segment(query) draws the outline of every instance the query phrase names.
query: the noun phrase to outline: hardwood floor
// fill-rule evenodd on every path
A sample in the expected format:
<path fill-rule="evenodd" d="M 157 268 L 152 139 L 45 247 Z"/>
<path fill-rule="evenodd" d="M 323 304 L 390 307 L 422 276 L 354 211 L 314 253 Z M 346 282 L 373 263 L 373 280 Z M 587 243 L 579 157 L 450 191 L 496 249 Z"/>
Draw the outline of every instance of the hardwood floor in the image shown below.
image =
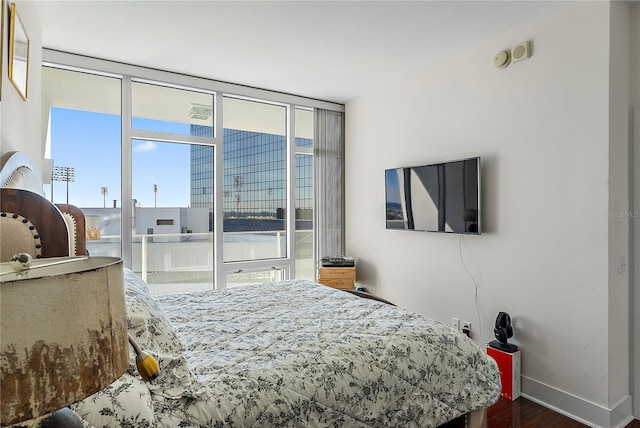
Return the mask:
<path fill-rule="evenodd" d="M 513 402 L 507 399 L 501 397 L 498 402 L 486 410 L 482 428 L 573 428 L 589 427 L 588 426 L 574 420 L 551 410 L 543 406 L 521 397 Z M 640 421 L 635 420 L 629 424 L 624 428 L 640 428 Z"/>

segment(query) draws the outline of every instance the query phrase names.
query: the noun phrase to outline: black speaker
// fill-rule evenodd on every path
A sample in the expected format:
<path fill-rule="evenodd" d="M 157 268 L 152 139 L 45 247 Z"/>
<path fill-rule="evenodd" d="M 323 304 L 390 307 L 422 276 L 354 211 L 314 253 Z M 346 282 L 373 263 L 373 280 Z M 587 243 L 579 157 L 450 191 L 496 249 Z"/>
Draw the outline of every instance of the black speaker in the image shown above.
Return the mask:
<path fill-rule="evenodd" d="M 508 339 L 513 336 L 513 329 L 510 316 L 507 312 L 499 312 L 495 322 L 494 333 L 497 340 L 489 342 L 489 346 L 507 352 L 514 352 L 518 350 L 517 346 L 508 343 Z"/>

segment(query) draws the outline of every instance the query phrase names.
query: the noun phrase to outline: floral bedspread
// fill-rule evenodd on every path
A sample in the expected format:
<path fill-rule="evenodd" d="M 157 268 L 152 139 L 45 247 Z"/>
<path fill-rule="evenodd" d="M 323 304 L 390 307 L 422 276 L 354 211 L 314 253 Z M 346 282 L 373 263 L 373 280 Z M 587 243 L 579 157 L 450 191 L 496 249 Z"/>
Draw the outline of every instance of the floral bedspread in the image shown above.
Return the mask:
<path fill-rule="evenodd" d="M 308 281 L 287 281 L 206 292 L 177 294 L 152 297 L 143 294 L 139 279 L 127 292 L 127 301 L 131 301 L 132 313 L 140 312 L 140 302 L 154 306 L 155 313 L 142 322 L 132 314 L 128 329 L 143 346 L 160 360 L 161 376 L 149 384 L 142 383 L 132 368 L 118 387 L 121 394 L 136 392 L 151 409 L 137 409 L 137 413 L 106 415 L 122 426 L 213 427 L 430 427 L 439 425 L 469 411 L 489 406 L 497 400 L 500 392 L 500 380 L 496 363 L 474 342 L 445 325 L 390 305 L 358 297 Z M 75 409 L 86 419 L 86 426 L 110 426 L 105 420 L 105 401 L 116 407 L 117 394 L 104 391 Z M 89 423 L 92 415 L 100 415 L 102 419 Z"/>

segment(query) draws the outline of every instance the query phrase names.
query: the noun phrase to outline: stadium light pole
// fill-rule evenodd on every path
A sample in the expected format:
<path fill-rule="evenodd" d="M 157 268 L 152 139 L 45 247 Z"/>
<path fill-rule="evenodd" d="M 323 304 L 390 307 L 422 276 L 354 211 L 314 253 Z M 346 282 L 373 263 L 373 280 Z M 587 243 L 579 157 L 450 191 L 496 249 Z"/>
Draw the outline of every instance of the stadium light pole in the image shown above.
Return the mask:
<path fill-rule="evenodd" d="M 103 196 L 103 208 L 106 208 L 106 196 L 108 193 L 108 187 L 101 187 L 101 193 Z"/>
<path fill-rule="evenodd" d="M 157 193 L 158 189 L 157 184 L 155 184 L 153 185 L 154 199 L 154 208 L 157 208 Z"/>
<path fill-rule="evenodd" d="M 54 166 L 52 170 L 52 175 L 51 177 L 52 181 L 66 181 L 66 203 L 69 204 L 69 182 L 75 182 L 75 168 L 71 167 L 58 167 Z"/>

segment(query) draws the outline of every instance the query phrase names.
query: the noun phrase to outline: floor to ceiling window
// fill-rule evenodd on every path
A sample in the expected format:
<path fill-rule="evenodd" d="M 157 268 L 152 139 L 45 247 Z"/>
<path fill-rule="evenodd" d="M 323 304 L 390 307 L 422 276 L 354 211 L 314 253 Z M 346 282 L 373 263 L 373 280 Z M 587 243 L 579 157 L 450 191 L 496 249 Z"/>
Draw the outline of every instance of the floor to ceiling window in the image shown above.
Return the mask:
<path fill-rule="evenodd" d="M 70 203 L 83 209 L 87 223 L 87 249 L 91 256 L 121 256 L 121 206 L 122 202 L 121 153 L 121 79 L 107 76 L 42 67 L 44 111 L 48 113 L 49 131 L 46 142 L 46 152 L 53 161 L 51 184 L 43 189 L 53 203 Z"/>
<path fill-rule="evenodd" d="M 280 280 L 285 277 L 288 267 L 279 262 L 288 255 L 286 219 L 288 199 L 287 172 L 287 110 L 285 106 L 225 96 L 223 106 L 223 218 L 223 260 L 227 265 L 225 282 L 229 285 L 240 285 L 248 283 Z M 273 260 L 272 266 L 250 263 L 260 260 Z"/>
<path fill-rule="evenodd" d="M 131 85 L 131 143 L 132 249 L 132 265 L 147 283 L 152 293 L 181 292 L 194 291 L 213 288 L 215 281 L 215 248 L 213 244 L 214 196 L 214 176 L 213 171 L 215 146 L 213 140 L 214 94 L 135 81 Z M 200 145 L 193 142 L 208 139 Z"/>
<path fill-rule="evenodd" d="M 295 266 L 296 278 L 315 280 L 314 233 L 314 208 L 315 204 L 314 191 L 314 162 L 313 155 L 314 143 L 313 139 L 314 129 L 313 109 L 295 108 L 295 115 L 295 221 Z"/>
<path fill-rule="evenodd" d="M 50 130 L 48 139 L 54 166 L 74 168 L 76 181 L 54 181 L 51 190 L 56 202 L 68 202 L 81 208 L 89 220 L 95 240 L 87 242 L 91 255 L 122 256 L 129 267 L 145 279 L 154 293 L 220 288 L 290 278 L 315 279 L 313 163 L 313 109 L 284 103 L 278 103 L 123 76 L 100 75 L 44 66 L 43 71 L 43 98 L 50 113 Z"/>

